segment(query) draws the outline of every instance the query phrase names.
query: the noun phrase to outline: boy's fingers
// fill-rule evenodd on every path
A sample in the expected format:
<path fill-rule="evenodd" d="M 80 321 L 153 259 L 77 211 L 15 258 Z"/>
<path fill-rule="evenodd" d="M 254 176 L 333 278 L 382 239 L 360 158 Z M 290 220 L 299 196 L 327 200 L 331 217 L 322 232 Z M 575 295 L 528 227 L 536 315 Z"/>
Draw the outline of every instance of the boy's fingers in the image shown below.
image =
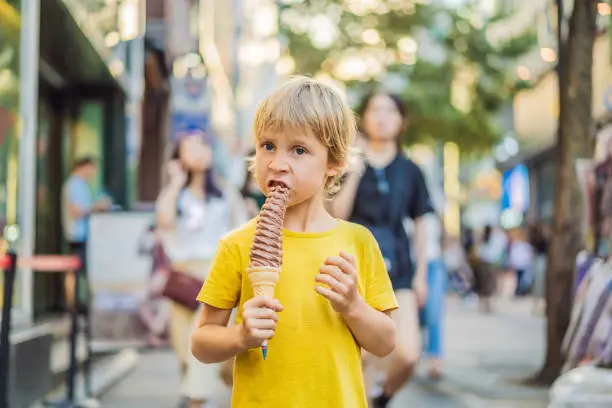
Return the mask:
<path fill-rule="evenodd" d="M 271 319 L 266 319 L 248 318 L 245 322 L 247 326 L 251 331 L 264 329 L 267 330 L 276 330 L 276 321 Z"/>
<path fill-rule="evenodd" d="M 343 301 L 343 297 L 340 294 L 322 286 L 316 285 L 315 287 L 315 291 L 324 297 L 333 302 L 340 303 Z"/>
<path fill-rule="evenodd" d="M 354 266 L 348 262 L 348 261 L 341 257 L 340 257 L 333 256 L 326 259 L 325 262 L 326 265 L 332 265 L 338 267 L 343 272 L 350 275 L 356 275 L 356 271 Z"/>
<path fill-rule="evenodd" d="M 245 303 L 245 307 L 264 308 L 269 308 L 275 311 L 282 311 L 283 307 L 278 300 L 265 296 L 256 296 L 251 299 Z"/>
<path fill-rule="evenodd" d="M 256 338 L 263 340 L 272 338 L 274 336 L 274 332 L 273 330 L 265 329 L 253 329 L 251 335 Z"/>
<path fill-rule="evenodd" d="M 319 271 L 323 274 L 327 274 L 333 276 L 337 280 L 347 286 L 351 285 L 355 281 L 351 275 L 344 273 L 337 268 L 339 267 L 328 265 L 322 265 Z"/>
<path fill-rule="evenodd" d="M 335 277 L 325 274 L 320 274 L 315 277 L 315 281 L 324 284 L 328 286 L 335 292 L 345 295 L 348 293 L 348 286 L 334 278 Z"/>
<path fill-rule="evenodd" d="M 245 318 L 268 319 L 271 319 L 277 322 L 278 317 L 275 311 L 269 308 L 252 308 L 245 310 L 244 315 Z"/>
<path fill-rule="evenodd" d="M 352 266 L 356 266 L 356 257 L 352 254 L 344 251 L 340 251 L 340 256 L 350 263 Z"/>

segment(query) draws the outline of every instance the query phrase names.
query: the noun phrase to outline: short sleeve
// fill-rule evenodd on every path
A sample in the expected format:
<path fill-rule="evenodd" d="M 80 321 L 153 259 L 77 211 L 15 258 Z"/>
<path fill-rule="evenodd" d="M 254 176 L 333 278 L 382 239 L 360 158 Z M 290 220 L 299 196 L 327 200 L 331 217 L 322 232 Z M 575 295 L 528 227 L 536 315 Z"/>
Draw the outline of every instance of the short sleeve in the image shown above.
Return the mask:
<path fill-rule="evenodd" d="M 240 295 L 242 276 L 240 261 L 240 255 L 237 249 L 232 247 L 231 244 L 222 240 L 219 244 L 213 259 L 210 271 L 197 298 L 199 302 L 221 309 L 233 309 L 238 303 Z"/>
<path fill-rule="evenodd" d="M 433 209 L 430 197 L 424 177 L 422 172 L 417 165 L 411 163 L 411 172 L 412 174 L 410 178 L 413 183 L 412 193 L 408 200 L 408 204 L 407 213 L 410 218 L 414 220 L 424 215 L 433 211 Z"/>
<path fill-rule="evenodd" d="M 379 311 L 390 311 L 398 308 L 398 304 L 386 268 L 385 262 L 378 245 L 375 239 L 369 231 L 364 228 L 364 243 L 362 269 L 362 273 L 365 278 L 365 287 L 364 296 L 367 304 Z"/>
<path fill-rule="evenodd" d="M 67 190 L 68 202 L 72 205 L 79 207 L 81 210 L 88 211 L 91 207 L 91 200 L 90 193 L 87 186 L 84 182 L 80 183 L 73 179 L 69 182 L 67 186 Z"/>

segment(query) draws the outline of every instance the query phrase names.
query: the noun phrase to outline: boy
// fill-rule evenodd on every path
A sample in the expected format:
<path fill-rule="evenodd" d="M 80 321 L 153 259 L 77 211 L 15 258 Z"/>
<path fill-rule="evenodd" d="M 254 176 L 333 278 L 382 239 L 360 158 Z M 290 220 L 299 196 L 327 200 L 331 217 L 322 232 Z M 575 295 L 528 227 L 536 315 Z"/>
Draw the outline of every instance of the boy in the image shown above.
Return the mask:
<path fill-rule="evenodd" d="M 395 348 L 395 326 L 388 314 L 398 307 L 379 247 L 368 230 L 355 224 L 334 219 L 325 209 L 325 197 L 336 188 L 346 162 L 356 126 L 353 115 L 340 96 L 329 87 L 311 79 L 300 77 L 286 83 L 259 104 L 254 121 L 256 144 L 254 171 L 262 191 L 267 194 L 273 185 L 284 184 L 291 192 L 283 228 L 283 264 L 276 290 L 277 299 L 255 297 L 246 273 L 256 220 L 229 234 L 220 242 L 212 267 L 198 298 L 204 305 L 199 327 L 192 337 L 192 353 L 201 361 L 207 363 L 220 362 L 236 356 L 232 406 L 236 408 L 367 408 L 361 366 L 361 348 L 382 358 Z M 234 306 L 239 306 L 237 326 L 226 327 Z M 267 360 L 263 359 L 259 348 L 266 339 L 270 339 Z"/>

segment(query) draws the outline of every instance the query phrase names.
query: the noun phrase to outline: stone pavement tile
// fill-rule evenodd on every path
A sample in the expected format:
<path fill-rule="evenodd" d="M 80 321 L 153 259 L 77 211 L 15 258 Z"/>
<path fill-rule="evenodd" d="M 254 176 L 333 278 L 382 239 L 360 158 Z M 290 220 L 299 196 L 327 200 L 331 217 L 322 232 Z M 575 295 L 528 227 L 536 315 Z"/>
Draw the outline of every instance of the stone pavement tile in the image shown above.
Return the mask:
<path fill-rule="evenodd" d="M 548 389 L 522 386 L 519 382 L 535 373 L 543 361 L 545 349 L 545 320 L 540 316 L 534 316 L 531 312 L 531 301 L 528 299 L 500 301 L 494 315 L 481 315 L 473 304 L 468 304 L 455 297 L 449 297 L 446 306 L 445 334 L 444 379 L 437 386 L 443 390 L 449 388 L 477 395 L 477 396 L 500 401 L 504 400 L 528 402 L 541 405 L 548 398 Z"/>
<path fill-rule="evenodd" d="M 417 378 L 398 393 L 390 405 L 390 408 L 406 408 L 410 407 L 421 408 L 471 408 L 471 406 L 465 403 L 459 395 L 451 393 L 445 392 L 435 387 L 430 387 L 424 382 Z"/>
<path fill-rule="evenodd" d="M 154 351 L 145 351 L 141 353 L 140 362 L 131 374 L 120 382 L 102 398 L 102 406 L 106 408 L 173 408 L 177 406 L 180 400 L 180 384 L 178 363 L 175 356 L 171 350 L 158 350 Z"/>

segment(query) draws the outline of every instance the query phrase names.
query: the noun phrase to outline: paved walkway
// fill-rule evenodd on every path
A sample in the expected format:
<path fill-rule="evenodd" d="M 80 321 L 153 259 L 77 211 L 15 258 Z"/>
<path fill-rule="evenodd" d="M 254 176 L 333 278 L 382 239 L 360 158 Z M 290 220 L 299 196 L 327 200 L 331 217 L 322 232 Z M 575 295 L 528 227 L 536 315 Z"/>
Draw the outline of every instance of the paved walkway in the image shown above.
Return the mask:
<path fill-rule="evenodd" d="M 473 302 L 463 302 L 456 298 L 449 298 L 447 302 L 445 349 L 444 380 L 434 383 L 426 381 L 421 374 L 398 395 L 391 408 L 417 407 L 428 408 L 545 408 L 546 390 L 532 389 L 518 386 L 518 380 L 535 372 L 542 361 L 544 349 L 544 319 L 530 315 L 530 305 L 527 301 L 507 302 L 501 305 L 495 314 L 486 317 L 478 313 Z M 178 366 L 170 351 L 143 352 L 135 370 L 105 395 L 102 401 L 103 407 L 118 408 L 173 408 L 178 404 L 179 398 Z"/>
<path fill-rule="evenodd" d="M 115 408 L 173 408 L 178 405 L 180 385 L 177 361 L 171 351 L 158 351 L 142 352 L 138 365 L 130 375 L 120 382 L 102 398 L 102 407 Z"/>

